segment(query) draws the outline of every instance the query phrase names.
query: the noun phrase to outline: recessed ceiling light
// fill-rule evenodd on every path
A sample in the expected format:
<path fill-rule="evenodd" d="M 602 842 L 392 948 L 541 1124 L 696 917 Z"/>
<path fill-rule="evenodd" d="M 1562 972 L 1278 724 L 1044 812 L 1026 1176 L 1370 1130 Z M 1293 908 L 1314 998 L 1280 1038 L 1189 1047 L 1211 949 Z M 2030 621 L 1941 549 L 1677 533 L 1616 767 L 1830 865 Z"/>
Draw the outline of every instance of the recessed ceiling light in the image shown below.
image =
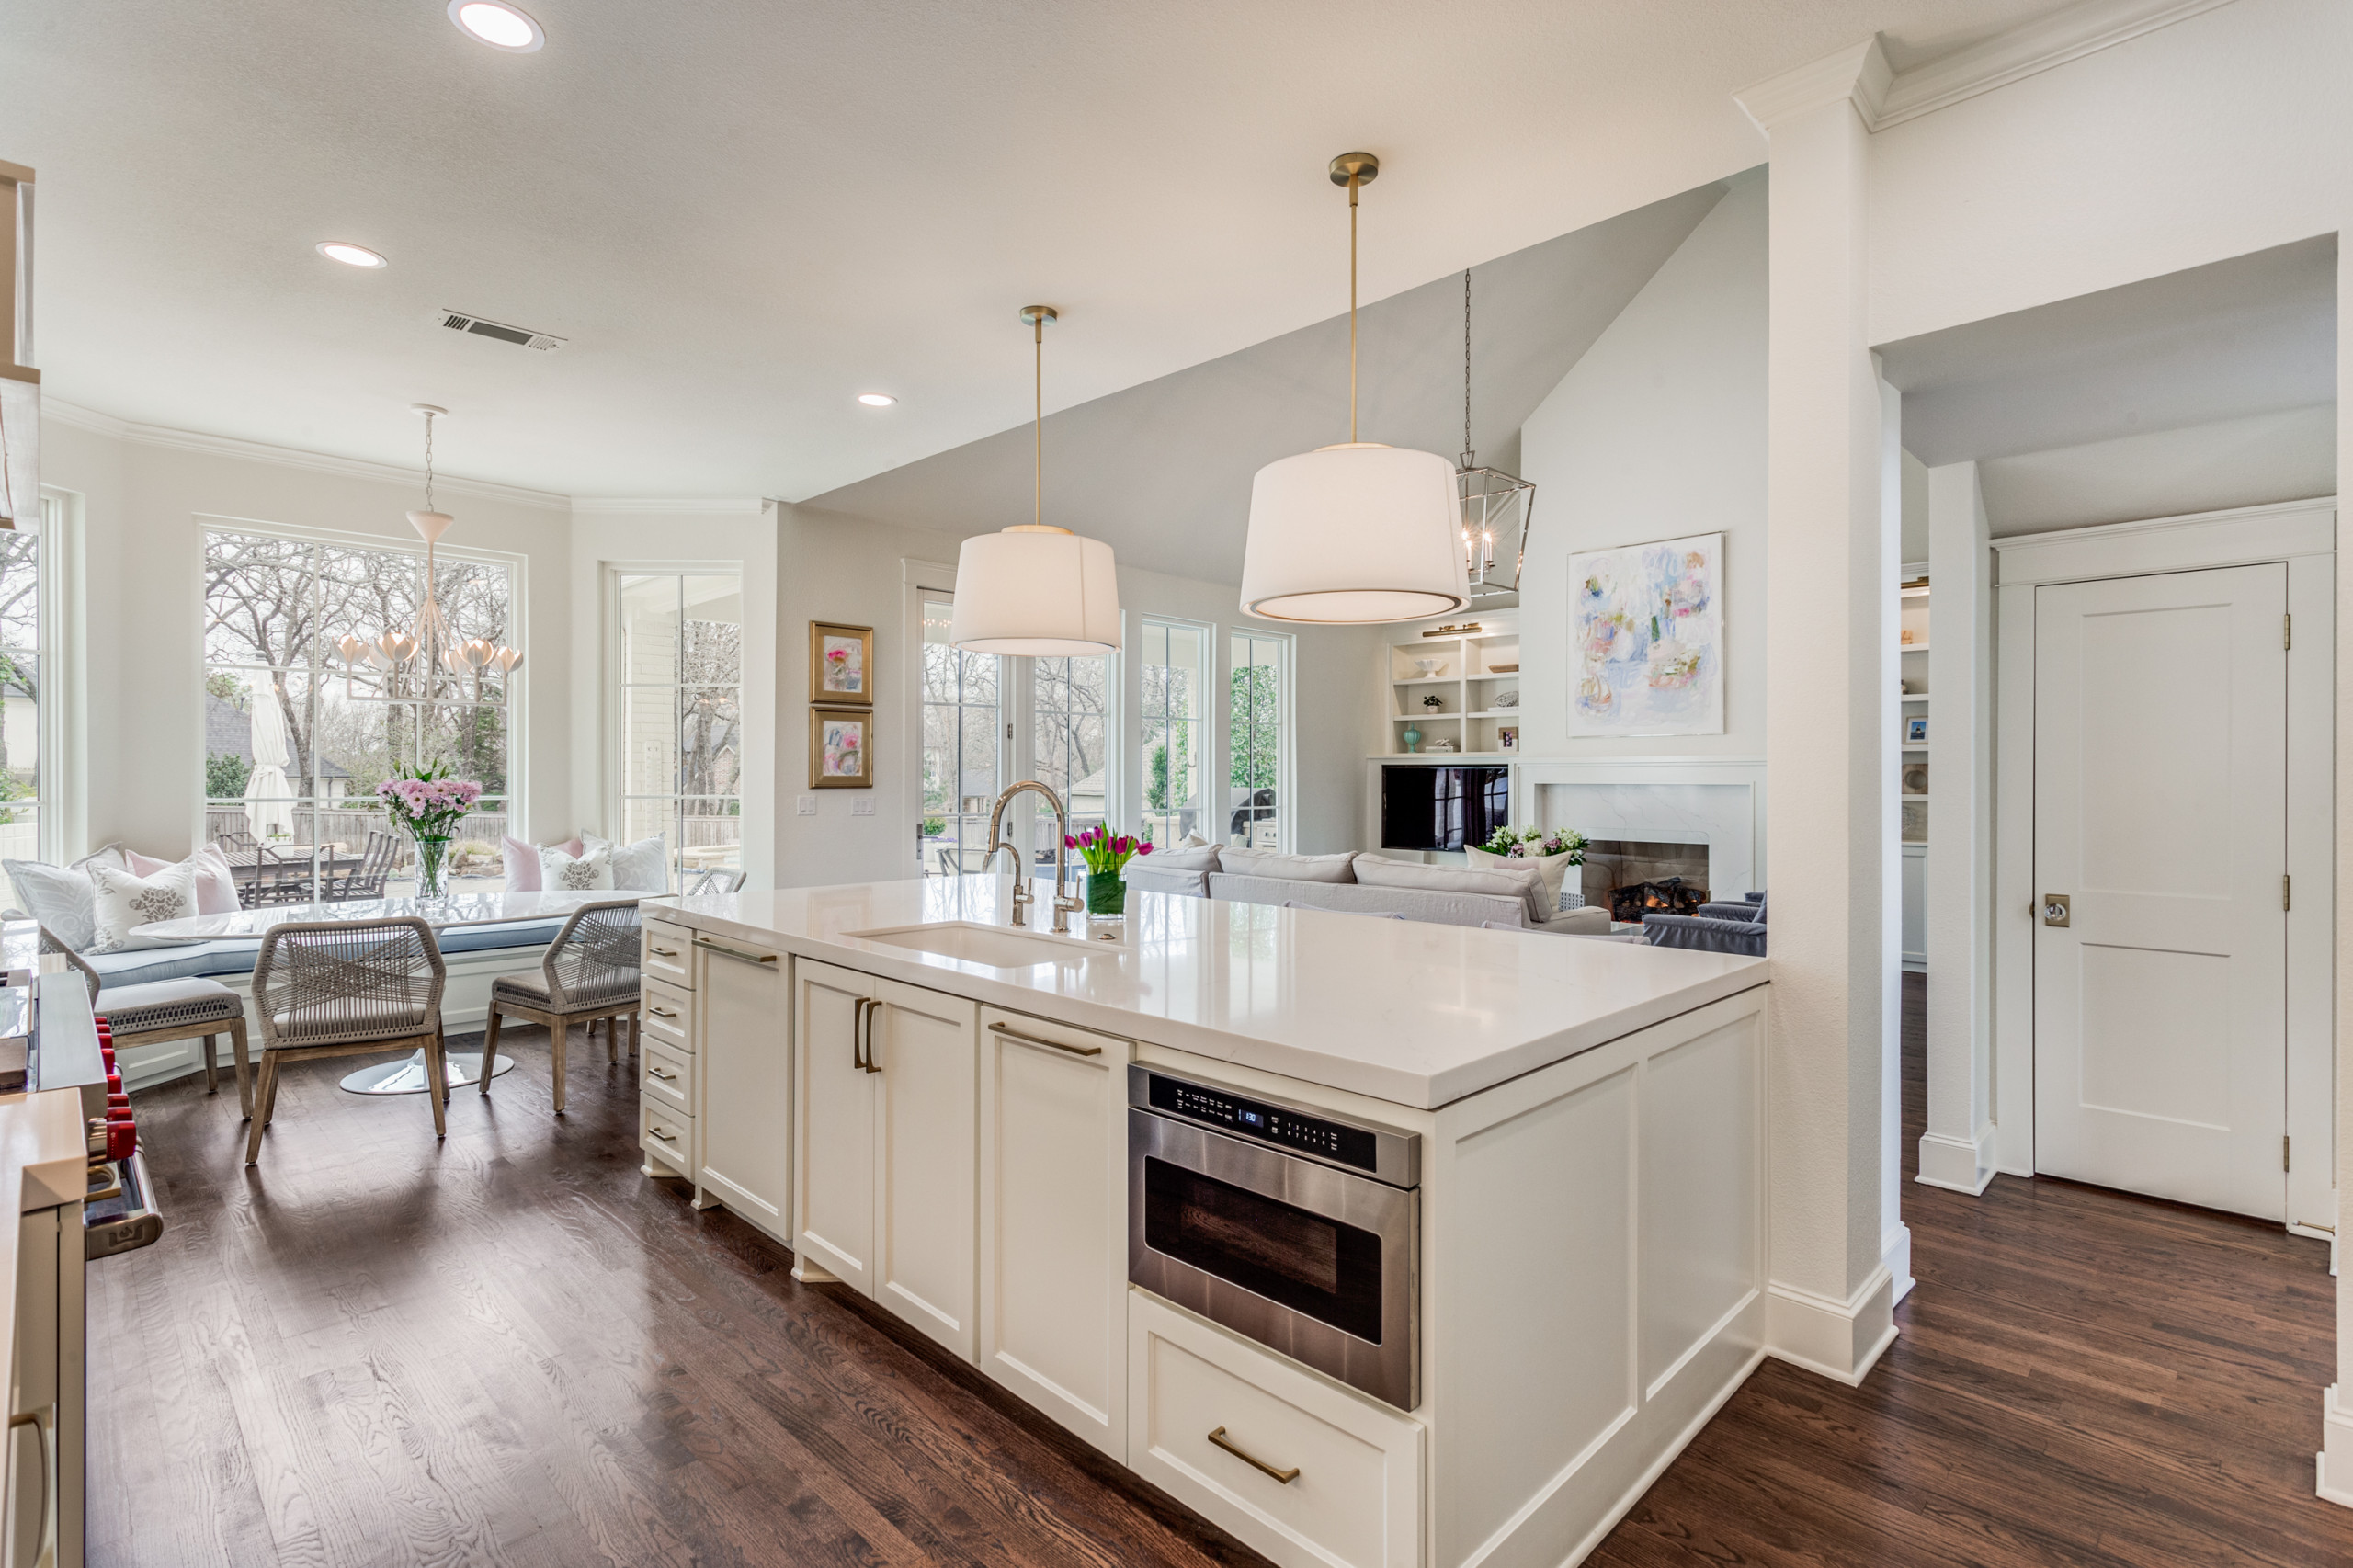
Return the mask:
<path fill-rule="evenodd" d="M 314 247 L 321 255 L 347 265 L 366 268 L 382 268 L 388 265 L 386 258 L 367 247 L 342 242 L 322 242 Z"/>
<path fill-rule="evenodd" d="M 494 47 L 512 52 L 532 52 L 543 47 L 544 36 L 538 23 L 526 13 L 499 0 L 451 0 L 448 14 L 455 24 L 472 37 Z"/>
<path fill-rule="evenodd" d="M 879 392 L 858 393 L 858 402 L 870 407 L 886 407 L 893 405 L 898 401 L 893 395 Z"/>

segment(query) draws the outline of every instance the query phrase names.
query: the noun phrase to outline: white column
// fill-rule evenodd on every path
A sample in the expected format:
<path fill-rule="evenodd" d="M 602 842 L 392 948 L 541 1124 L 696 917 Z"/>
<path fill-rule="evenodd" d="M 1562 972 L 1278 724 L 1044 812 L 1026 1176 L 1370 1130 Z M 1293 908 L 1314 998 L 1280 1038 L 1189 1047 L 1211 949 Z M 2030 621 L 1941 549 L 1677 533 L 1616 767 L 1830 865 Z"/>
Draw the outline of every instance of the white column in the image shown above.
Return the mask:
<path fill-rule="evenodd" d="M 1919 1145 L 1919 1182 L 1976 1195 L 1995 1175 L 1992 1055 L 1992 554 L 1976 463 L 1964 462 L 1931 469 L 1928 477 L 1929 562 L 1933 615 L 1928 652 L 1930 792 L 1927 861 L 1927 1127 Z"/>
<path fill-rule="evenodd" d="M 1868 347 L 1866 226 L 1869 138 L 1856 103 L 1882 92 L 1890 72 L 1875 39 L 1739 95 L 1770 142 L 1767 719 L 1768 886 L 1775 909 L 1769 1076 L 1769 1278 L 1767 1349 L 1846 1382 L 1859 1381 L 1893 1336 L 1894 1275 L 1887 1261 L 1886 1168 L 1895 1151 L 1885 1135 L 1883 1090 L 1894 1052 L 1885 986 L 1899 911 L 1885 874 L 1897 830 L 1889 812 L 1896 748 L 1893 713 L 1893 509 L 1884 504 L 1881 384 Z"/>
<path fill-rule="evenodd" d="M 2332 1266 L 2340 1259 L 2346 1211 L 2345 1194 L 2353 1187 L 2353 570 L 2344 559 L 2343 509 L 2340 504 L 2336 614 L 2339 631 L 2336 646 L 2336 785 L 2337 795 L 2336 853 L 2336 1175 L 2337 1241 L 2332 1243 Z M 2338 1269 L 2336 1382 L 2324 1391 L 2324 1448 L 2318 1458 L 2316 1483 L 2320 1496 L 2353 1507 L 2353 1276 Z M 2340 244 L 2338 267 L 2338 495 L 2344 496 L 2346 455 L 2353 452 L 2353 248 Z"/>

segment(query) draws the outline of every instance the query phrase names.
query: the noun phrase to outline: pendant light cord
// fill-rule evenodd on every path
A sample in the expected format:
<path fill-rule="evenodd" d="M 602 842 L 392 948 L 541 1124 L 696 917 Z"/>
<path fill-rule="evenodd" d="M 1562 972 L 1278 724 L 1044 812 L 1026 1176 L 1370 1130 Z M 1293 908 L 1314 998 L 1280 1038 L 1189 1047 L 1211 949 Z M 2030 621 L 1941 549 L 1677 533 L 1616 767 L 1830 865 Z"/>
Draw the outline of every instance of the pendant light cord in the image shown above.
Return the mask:
<path fill-rule="evenodd" d="M 1347 183 L 1350 222 L 1350 301 L 1349 322 L 1350 374 L 1350 444 L 1358 443 L 1358 218 L 1359 177 L 1352 172 Z"/>

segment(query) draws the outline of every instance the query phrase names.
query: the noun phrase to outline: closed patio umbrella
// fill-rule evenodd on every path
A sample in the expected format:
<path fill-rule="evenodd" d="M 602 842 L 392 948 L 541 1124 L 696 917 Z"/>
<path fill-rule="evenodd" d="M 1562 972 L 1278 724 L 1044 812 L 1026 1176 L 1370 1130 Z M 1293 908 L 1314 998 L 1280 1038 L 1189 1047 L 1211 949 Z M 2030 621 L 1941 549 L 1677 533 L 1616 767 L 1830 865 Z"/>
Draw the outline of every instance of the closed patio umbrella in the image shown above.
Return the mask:
<path fill-rule="evenodd" d="M 244 792 L 250 826 L 256 837 L 267 843 L 273 832 L 292 833 L 293 824 L 292 791 L 285 768 L 290 758 L 290 739 L 274 684 L 266 678 L 255 682 L 250 740 L 253 766 Z"/>

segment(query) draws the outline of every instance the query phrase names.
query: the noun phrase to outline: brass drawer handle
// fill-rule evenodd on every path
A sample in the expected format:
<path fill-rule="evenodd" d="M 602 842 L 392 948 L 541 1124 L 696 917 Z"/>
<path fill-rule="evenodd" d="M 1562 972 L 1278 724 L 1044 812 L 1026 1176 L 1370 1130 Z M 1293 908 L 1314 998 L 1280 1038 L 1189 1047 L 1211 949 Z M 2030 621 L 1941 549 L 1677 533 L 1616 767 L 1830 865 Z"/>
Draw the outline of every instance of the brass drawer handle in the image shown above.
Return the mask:
<path fill-rule="evenodd" d="M 650 1076 L 667 1082 L 676 1082 L 676 1074 L 661 1069 L 657 1067 L 649 1066 L 646 1071 Z"/>
<path fill-rule="evenodd" d="M 1093 1057 L 1100 1055 L 1103 1048 L 1099 1046 L 1083 1047 L 1039 1038 L 1022 1033 L 997 1023 L 993 1023 L 988 1027 L 991 1032 L 1018 1043 L 1050 1049 L 1082 1057 Z"/>
<path fill-rule="evenodd" d="M 763 965 L 774 965 L 778 960 L 776 955 L 749 952 L 731 948 L 698 936 L 693 944 L 709 952 L 747 962 Z"/>
<path fill-rule="evenodd" d="M 675 1018 L 679 1016 L 676 1011 L 648 1005 L 648 1011 L 653 1017 L 665 1018 Z"/>
<path fill-rule="evenodd" d="M 657 955 L 666 957 L 675 957 L 679 956 L 678 949 L 671 948 L 665 948 L 648 943 L 649 950 Z"/>
<path fill-rule="evenodd" d="M 1242 1460 L 1279 1483 L 1288 1485 L 1302 1473 L 1299 1468 L 1277 1469 L 1245 1451 L 1226 1437 L 1226 1426 L 1221 1426 L 1207 1434 L 1207 1440 L 1214 1446 Z"/>
<path fill-rule="evenodd" d="M 676 1135 L 669 1130 L 657 1123 L 649 1123 L 649 1130 L 653 1135 L 665 1141 L 676 1142 Z"/>

